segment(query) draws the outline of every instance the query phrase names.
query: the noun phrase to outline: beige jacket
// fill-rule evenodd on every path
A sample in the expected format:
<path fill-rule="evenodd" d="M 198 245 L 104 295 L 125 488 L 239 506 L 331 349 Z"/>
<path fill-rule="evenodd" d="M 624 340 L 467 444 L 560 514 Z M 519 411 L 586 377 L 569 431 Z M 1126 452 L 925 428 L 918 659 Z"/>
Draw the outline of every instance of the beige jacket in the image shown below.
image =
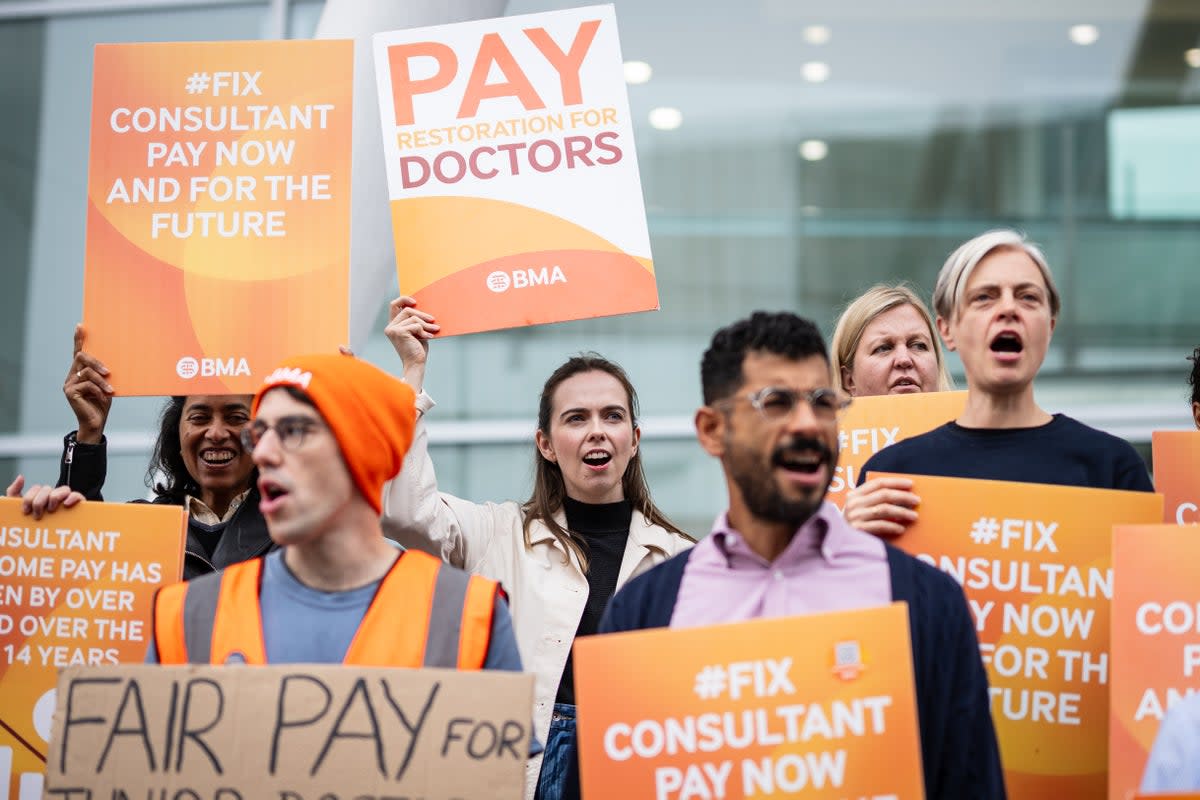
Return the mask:
<path fill-rule="evenodd" d="M 400 474 L 384 488 L 383 526 L 386 535 L 406 547 L 426 551 L 458 567 L 500 581 L 509 597 L 515 633 L 525 669 L 535 674 L 534 726 L 540 742 L 546 743 L 557 689 L 590 589 L 577 559 L 569 556 L 542 522 L 531 527 L 532 548 L 525 548 L 522 511 L 516 502 L 476 504 L 438 491 L 424 424 L 418 421 L 413 442 Z M 691 541 L 650 523 L 635 509 L 619 574 L 618 589 L 633 577 L 691 546 Z M 541 764 L 540 756 L 527 764 L 526 797 L 531 798 Z M 565 519 L 559 511 L 558 522 L 565 527 Z"/>

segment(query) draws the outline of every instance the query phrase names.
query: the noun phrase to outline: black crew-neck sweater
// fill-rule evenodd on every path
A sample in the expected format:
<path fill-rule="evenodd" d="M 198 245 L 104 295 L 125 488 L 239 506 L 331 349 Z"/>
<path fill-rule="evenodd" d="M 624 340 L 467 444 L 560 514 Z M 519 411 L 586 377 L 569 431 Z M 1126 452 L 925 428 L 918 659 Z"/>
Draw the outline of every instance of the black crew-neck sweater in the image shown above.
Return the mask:
<path fill-rule="evenodd" d="M 609 600 L 615 591 L 632 517 L 632 504 L 627 500 L 603 504 L 582 503 L 567 497 L 563 503 L 568 529 L 585 540 L 588 563 L 587 577 L 589 585 L 589 595 L 575 637 L 595 634 Z M 574 704 L 573 651 L 567 658 L 555 702 Z"/>

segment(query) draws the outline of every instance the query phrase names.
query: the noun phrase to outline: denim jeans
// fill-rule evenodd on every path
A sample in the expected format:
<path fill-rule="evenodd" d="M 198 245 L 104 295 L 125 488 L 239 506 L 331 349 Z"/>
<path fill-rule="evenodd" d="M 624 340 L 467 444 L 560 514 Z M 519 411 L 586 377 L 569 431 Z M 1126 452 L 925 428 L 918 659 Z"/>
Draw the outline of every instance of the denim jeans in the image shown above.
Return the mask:
<path fill-rule="evenodd" d="M 556 703 L 554 708 L 534 800 L 561 800 L 570 761 L 574 756 L 575 740 L 575 705 Z"/>

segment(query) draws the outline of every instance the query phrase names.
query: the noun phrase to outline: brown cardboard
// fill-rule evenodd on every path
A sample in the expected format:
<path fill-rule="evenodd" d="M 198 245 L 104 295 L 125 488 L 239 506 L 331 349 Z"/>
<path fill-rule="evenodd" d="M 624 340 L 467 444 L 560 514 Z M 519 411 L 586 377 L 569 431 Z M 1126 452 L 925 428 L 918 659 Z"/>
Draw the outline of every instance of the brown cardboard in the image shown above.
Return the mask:
<path fill-rule="evenodd" d="M 141 665 L 67 668 L 60 675 L 44 797 L 71 800 L 315 800 L 520 798 L 531 735 L 532 675 L 498 671 L 464 672 L 442 669 L 407 670 L 320 665 L 167 667 Z"/>

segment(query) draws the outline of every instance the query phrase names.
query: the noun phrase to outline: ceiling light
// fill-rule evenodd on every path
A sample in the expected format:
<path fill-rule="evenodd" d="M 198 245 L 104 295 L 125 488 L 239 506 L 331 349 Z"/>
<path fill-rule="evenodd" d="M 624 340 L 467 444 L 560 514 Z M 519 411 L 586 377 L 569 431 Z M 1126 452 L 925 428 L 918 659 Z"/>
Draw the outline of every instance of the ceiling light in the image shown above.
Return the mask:
<path fill-rule="evenodd" d="M 830 41 L 831 37 L 831 30 L 828 26 L 822 25 L 808 25 L 803 30 L 803 37 L 808 44 L 819 45 L 823 45 Z"/>
<path fill-rule="evenodd" d="M 1094 25 L 1088 24 L 1079 24 L 1071 27 L 1068 33 L 1070 40 L 1077 45 L 1084 46 L 1090 45 L 1096 42 L 1100 35 L 1098 28 Z"/>
<path fill-rule="evenodd" d="M 822 140 L 813 139 L 803 141 L 798 148 L 799 155 L 807 161 L 818 161 L 824 159 L 828 153 L 828 146 L 826 142 Z"/>
<path fill-rule="evenodd" d="M 654 128 L 660 130 L 673 130 L 679 128 L 682 123 L 682 114 L 680 110 L 672 107 L 658 107 L 651 110 L 648 117 L 650 125 Z"/>
<path fill-rule="evenodd" d="M 802 65 L 801 72 L 803 79 L 809 82 L 818 83 L 823 82 L 829 78 L 831 70 L 828 63 L 817 61 L 807 62 Z"/>
<path fill-rule="evenodd" d="M 1200 68 L 1200 48 L 1192 48 L 1185 51 L 1184 56 L 1185 61 L 1191 68 Z"/>
<path fill-rule="evenodd" d="M 644 84 L 650 80 L 652 76 L 652 69 L 650 65 L 643 61 L 627 61 L 623 63 L 624 77 L 627 84 L 634 85 Z"/>

